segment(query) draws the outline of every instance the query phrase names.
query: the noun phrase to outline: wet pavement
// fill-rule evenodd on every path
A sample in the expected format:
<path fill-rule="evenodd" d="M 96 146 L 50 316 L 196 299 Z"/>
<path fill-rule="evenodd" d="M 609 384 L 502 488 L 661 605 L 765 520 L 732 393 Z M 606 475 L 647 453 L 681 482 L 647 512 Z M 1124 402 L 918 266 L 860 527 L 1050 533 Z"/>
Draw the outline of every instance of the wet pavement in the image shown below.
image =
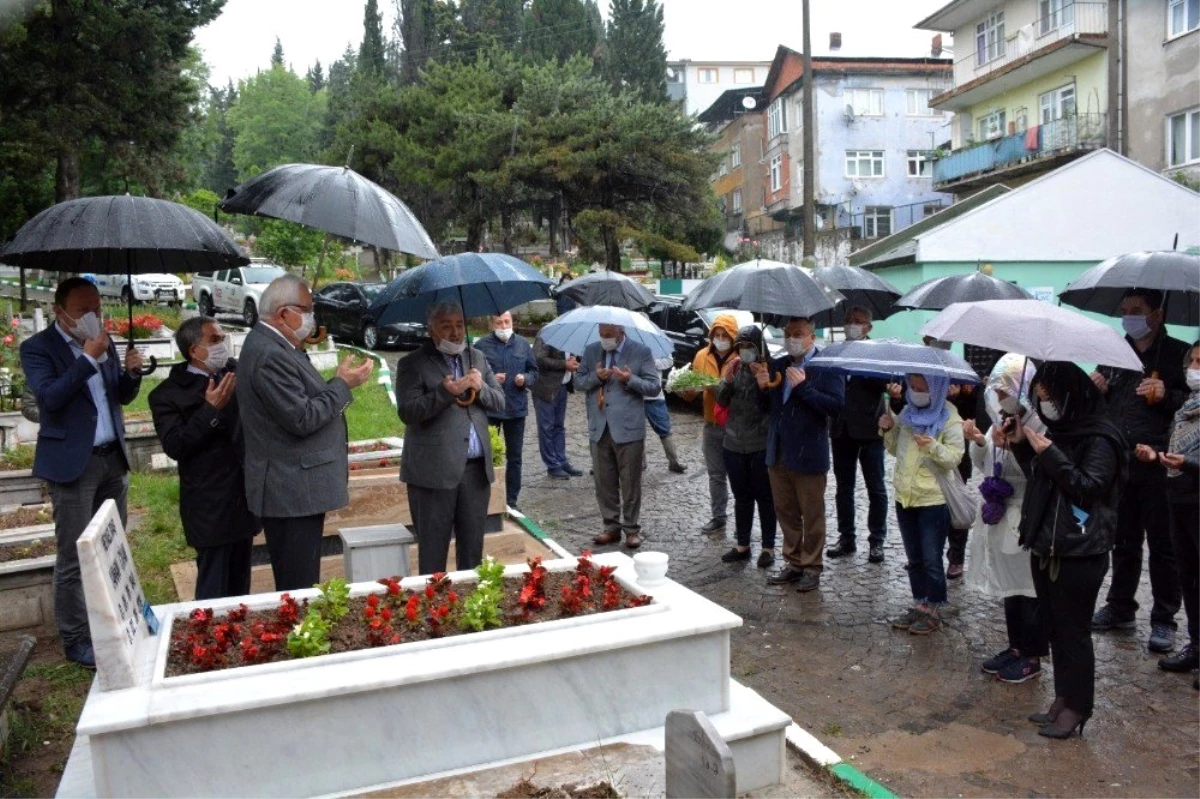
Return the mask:
<path fill-rule="evenodd" d="M 909 593 L 898 529 L 891 511 L 884 564 L 868 564 L 865 537 L 866 495 L 859 484 L 860 552 L 846 559 L 826 560 L 820 591 L 802 595 L 790 588 L 768 586 L 753 561 L 725 565 L 719 558 L 733 543 L 732 510 L 725 535 L 705 535 L 698 530 L 709 517 L 707 481 L 700 452 L 701 416 L 672 402 L 671 413 L 687 474 L 670 474 L 658 439 L 649 435 L 641 521 L 648 548 L 671 556 L 670 577 L 741 615 L 746 624 L 732 635 L 733 676 L 752 687 L 849 762 L 904 796 L 1200 796 L 1200 727 L 1197 695 L 1190 675 L 1169 674 L 1157 669 L 1158 656 L 1147 652 L 1149 587 L 1145 575 L 1139 595 L 1139 626 L 1137 632 L 1096 634 L 1097 706 L 1084 738 L 1057 742 L 1040 737 L 1025 715 L 1048 708 L 1054 694 L 1048 661 L 1043 677 L 1014 686 L 979 672 L 979 663 L 1006 645 L 1002 605 L 952 580 L 949 600 L 959 613 L 939 632 L 925 638 L 890 629 L 886 619 L 908 605 Z M 549 480 L 537 454 L 536 427 L 530 414 L 520 508 L 571 552 L 594 548 L 590 540 L 601 528 L 590 477 Z M 568 447 L 572 462 L 586 473 L 590 466 L 582 400 L 571 397 L 568 415 Z M 826 501 L 829 531 L 836 529 L 831 475 Z"/>

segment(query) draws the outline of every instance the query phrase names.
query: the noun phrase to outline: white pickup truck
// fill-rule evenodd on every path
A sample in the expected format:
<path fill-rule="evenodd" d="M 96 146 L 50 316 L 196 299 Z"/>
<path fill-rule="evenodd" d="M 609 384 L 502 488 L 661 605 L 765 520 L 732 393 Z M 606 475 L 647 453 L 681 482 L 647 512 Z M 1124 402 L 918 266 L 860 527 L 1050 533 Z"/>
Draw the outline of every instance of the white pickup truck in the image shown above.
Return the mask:
<path fill-rule="evenodd" d="M 183 281 L 173 274 L 161 274 L 154 273 L 133 275 L 131 283 L 127 275 L 87 274 L 82 276 L 95 284 L 101 296 L 118 298 L 127 303 L 131 301 L 154 303 L 165 302 L 171 305 L 181 304 L 186 298 L 186 287 Z"/>
<path fill-rule="evenodd" d="M 244 323 L 249 326 L 256 324 L 258 317 L 258 305 L 262 294 L 271 281 L 287 272 L 278 266 L 263 264 L 253 265 L 211 272 L 198 272 L 193 276 L 192 291 L 200 314 L 210 316 L 216 313 L 236 313 L 241 315 Z"/>

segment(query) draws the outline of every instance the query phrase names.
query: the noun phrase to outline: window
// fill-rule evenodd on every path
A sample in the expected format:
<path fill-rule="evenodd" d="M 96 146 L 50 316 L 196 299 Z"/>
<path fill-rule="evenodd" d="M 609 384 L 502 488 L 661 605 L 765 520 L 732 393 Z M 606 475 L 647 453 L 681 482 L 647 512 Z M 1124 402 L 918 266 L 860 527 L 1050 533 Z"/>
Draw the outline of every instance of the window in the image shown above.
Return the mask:
<path fill-rule="evenodd" d="M 846 103 L 856 116 L 883 116 L 883 89 L 866 89 L 846 89 L 845 93 Z"/>
<path fill-rule="evenodd" d="M 1005 110 L 997 110 L 979 119 L 979 137 L 981 141 L 985 141 L 1005 135 Z"/>
<path fill-rule="evenodd" d="M 754 84 L 754 68 L 734 68 L 734 84 Z"/>
<path fill-rule="evenodd" d="M 866 206 L 864 210 L 864 237 L 873 239 L 885 237 L 891 234 L 892 228 L 891 207 L 883 206 Z"/>
<path fill-rule="evenodd" d="M 910 177 L 932 177 L 932 161 L 927 151 L 913 150 L 907 151 L 907 175 Z"/>
<path fill-rule="evenodd" d="M 1040 35 L 1045 35 L 1053 31 L 1070 26 L 1073 22 L 1074 0 L 1039 0 L 1039 23 Z"/>
<path fill-rule="evenodd" d="M 1045 124 L 1056 120 L 1074 116 L 1076 111 L 1075 96 L 1075 87 L 1074 84 L 1058 88 L 1040 95 L 1040 124 Z"/>
<path fill-rule="evenodd" d="M 718 74 L 718 70 L 715 68 L 698 68 L 698 83 L 707 84 L 717 83 L 719 79 Z"/>
<path fill-rule="evenodd" d="M 876 150 L 870 151 L 851 150 L 846 152 L 846 176 L 851 178 L 884 177 L 884 152 Z"/>
<path fill-rule="evenodd" d="M 769 107 L 767 112 L 768 128 L 768 138 L 773 139 L 779 134 L 787 132 L 786 105 L 785 98 L 781 96 L 774 101 Z"/>
<path fill-rule="evenodd" d="M 732 193 L 732 212 L 739 215 L 742 211 L 742 193 L 740 189 L 735 189 Z"/>
<path fill-rule="evenodd" d="M 935 92 L 931 89 L 908 89 L 906 92 L 906 114 L 909 116 L 935 116 L 940 115 L 938 111 L 929 107 L 929 104 Z"/>
<path fill-rule="evenodd" d="M 1169 28 L 1169 35 L 1173 37 L 1195 30 L 1200 26 L 1200 0 L 1169 0 L 1168 6 Z"/>
<path fill-rule="evenodd" d="M 976 25 L 976 65 L 980 66 L 1004 56 L 1005 52 L 1004 45 L 1004 11 L 999 11 L 992 14 Z"/>
<path fill-rule="evenodd" d="M 941 211 L 943 207 L 940 202 L 931 202 L 923 204 L 922 213 L 922 218 L 927 218 Z"/>
<path fill-rule="evenodd" d="M 731 168 L 737 168 L 741 166 L 742 161 L 741 156 L 740 143 L 735 143 L 731 149 L 730 158 Z"/>
<path fill-rule="evenodd" d="M 1172 167 L 1186 164 L 1200 160 L 1200 108 L 1172 116 L 1168 120 L 1167 142 L 1168 162 Z"/>
<path fill-rule="evenodd" d="M 718 177 L 727 175 L 729 170 L 728 165 L 728 160 L 724 157 L 722 157 L 719 167 L 718 172 Z"/>
<path fill-rule="evenodd" d="M 770 189 L 772 192 L 779 191 L 782 187 L 782 181 L 783 173 L 782 164 L 783 156 L 780 154 L 773 157 L 770 162 L 769 169 Z"/>

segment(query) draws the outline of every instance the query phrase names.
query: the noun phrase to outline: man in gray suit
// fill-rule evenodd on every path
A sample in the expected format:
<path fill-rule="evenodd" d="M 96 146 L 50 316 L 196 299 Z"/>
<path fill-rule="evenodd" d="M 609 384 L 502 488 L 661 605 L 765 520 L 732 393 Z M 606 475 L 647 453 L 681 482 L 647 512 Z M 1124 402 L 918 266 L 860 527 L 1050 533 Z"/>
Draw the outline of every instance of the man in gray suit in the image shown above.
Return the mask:
<path fill-rule="evenodd" d="M 583 359 L 575 378 L 576 388 L 585 391 L 595 490 L 603 521 L 603 532 L 593 539 L 596 545 L 619 543 L 624 531 L 626 547 L 636 550 L 642 543 L 639 523 L 646 420 L 643 398 L 659 393 L 660 376 L 650 351 L 646 346 L 626 338 L 624 327 L 604 324 L 599 326 L 601 341 L 586 346 Z"/>
<path fill-rule="evenodd" d="M 240 354 L 236 392 L 245 444 L 245 480 L 248 509 L 262 520 L 277 591 L 311 587 L 320 580 L 320 551 L 325 513 L 348 505 L 347 431 L 343 413 L 352 401 L 351 390 L 367 381 L 374 363 L 368 359 L 357 366 L 349 355 L 338 365 L 335 377 L 326 382 L 305 354 L 301 344 L 314 330 L 311 293 L 305 280 L 286 274 L 271 282 L 259 302 L 259 322 L 248 334 Z"/>
<path fill-rule="evenodd" d="M 456 565 L 459 570 L 473 569 L 482 562 L 484 527 L 494 475 L 487 414 L 505 411 L 505 398 L 482 352 L 468 346 L 462 309 L 454 303 L 437 303 L 426 314 L 431 340 L 397 364 L 395 388 L 399 416 L 406 426 L 400 478 L 406 483 L 415 536 L 418 542 L 419 573 L 426 574 L 445 571 L 451 537 L 456 543 Z"/>

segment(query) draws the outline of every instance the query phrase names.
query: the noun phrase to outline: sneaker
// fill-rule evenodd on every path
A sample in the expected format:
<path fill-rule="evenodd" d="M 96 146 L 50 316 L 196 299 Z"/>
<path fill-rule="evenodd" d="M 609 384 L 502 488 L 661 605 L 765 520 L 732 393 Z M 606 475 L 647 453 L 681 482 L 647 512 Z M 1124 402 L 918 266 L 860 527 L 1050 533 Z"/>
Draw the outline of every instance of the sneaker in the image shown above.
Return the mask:
<path fill-rule="evenodd" d="M 928 635 L 940 629 L 941 625 L 941 619 L 937 616 L 926 612 L 918 611 L 918 618 L 909 625 L 908 629 L 909 633 L 917 635 Z"/>
<path fill-rule="evenodd" d="M 774 563 L 775 558 L 772 552 L 765 550 L 763 550 L 760 554 L 757 561 L 757 568 L 764 569 L 769 567 Z"/>
<path fill-rule="evenodd" d="M 806 571 L 797 583 L 797 592 L 804 593 L 818 589 L 820 585 L 820 576 L 819 574 Z"/>
<path fill-rule="evenodd" d="M 569 463 L 567 463 L 562 469 L 568 476 L 573 477 L 578 477 L 583 475 L 583 472 Z"/>
<path fill-rule="evenodd" d="M 1152 631 L 1148 641 L 1148 648 L 1150 652 L 1163 653 L 1171 652 L 1175 647 L 1175 630 L 1172 626 L 1165 624 L 1152 624 Z"/>
<path fill-rule="evenodd" d="M 722 561 L 728 563 L 740 561 L 745 561 L 751 558 L 751 549 L 741 550 L 735 547 L 720 557 Z"/>
<path fill-rule="evenodd" d="M 982 663 L 980 668 L 984 673 L 995 674 L 1020 658 L 1012 649 L 1005 649 Z"/>
<path fill-rule="evenodd" d="M 1020 683 L 1041 676 L 1042 672 L 1040 663 L 1024 658 L 1017 658 L 996 673 L 996 678 L 1000 681 L 1008 683 Z"/>
<path fill-rule="evenodd" d="M 946 571 L 946 579 L 951 580 L 962 579 L 964 572 L 964 566 L 961 564 L 950 564 Z"/>
<path fill-rule="evenodd" d="M 913 608 L 909 608 L 904 613 L 899 616 L 894 618 L 889 621 L 890 626 L 896 629 L 909 629 L 914 622 L 919 618 L 920 612 Z"/>
<path fill-rule="evenodd" d="M 1091 622 L 1091 629 L 1094 631 L 1105 631 L 1115 629 L 1133 629 L 1136 625 L 1136 620 L 1131 617 L 1127 618 L 1121 617 L 1115 614 L 1109 605 L 1105 605 L 1093 615 Z"/>
<path fill-rule="evenodd" d="M 868 562 L 871 563 L 876 564 L 884 562 L 885 556 L 882 544 L 870 544 Z"/>
<path fill-rule="evenodd" d="M 854 554 L 857 550 L 854 541 L 840 540 L 836 545 L 826 550 L 826 556 L 832 558 L 838 558 Z"/>
<path fill-rule="evenodd" d="M 568 472 L 562 469 L 555 469 L 553 470 L 548 470 L 547 474 L 550 478 L 558 480 L 566 480 L 570 478 Z"/>
<path fill-rule="evenodd" d="M 1162 659 L 1158 663 L 1160 669 L 1171 672 L 1195 671 L 1200 665 L 1200 652 L 1195 643 L 1189 643 L 1185 647 L 1175 654 Z"/>
<path fill-rule="evenodd" d="M 724 531 L 726 527 L 727 521 L 725 517 L 714 517 L 699 529 L 703 533 L 710 534 Z"/>

